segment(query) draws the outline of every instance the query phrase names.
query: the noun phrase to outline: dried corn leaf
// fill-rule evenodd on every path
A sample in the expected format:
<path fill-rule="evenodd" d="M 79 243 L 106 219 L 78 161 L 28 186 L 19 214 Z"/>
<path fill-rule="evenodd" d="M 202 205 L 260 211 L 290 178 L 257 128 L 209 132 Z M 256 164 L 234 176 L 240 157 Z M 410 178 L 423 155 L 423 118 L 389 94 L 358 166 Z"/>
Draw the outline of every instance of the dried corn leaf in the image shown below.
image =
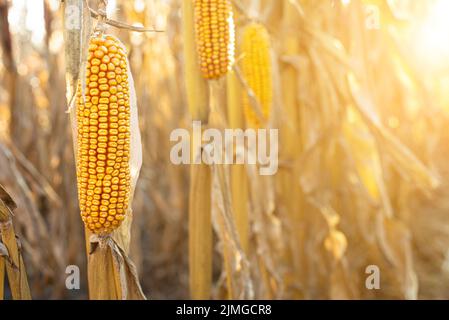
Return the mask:
<path fill-rule="evenodd" d="M 388 197 L 384 180 L 381 161 L 376 142 L 369 129 L 358 114 L 350 107 L 348 110 L 348 120 L 343 123 L 343 132 L 345 140 L 343 142 L 348 148 L 348 153 L 353 161 L 359 178 L 372 201 L 376 206 L 381 204 L 387 216 L 392 217 L 392 210 L 390 201 Z"/>
<path fill-rule="evenodd" d="M 396 258 L 395 264 L 396 272 L 398 276 L 395 280 L 397 281 L 397 287 L 401 289 L 402 298 L 412 300 L 418 299 L 418 286 L 417 277 L 413 263 L 412 238 L 409 230 L 405 224 L 397 220 L 391 219 L 385 219 L 386 238 L 390 244 Z"/>
<path fill-rule="evenodd" d="M 0 241 L 0 300 L 3 300 L 4 298 L 4 291 L 5 281 L 4 283 L 5 277 L 5 260 L 9 258 L 7 248 Z"/>
<path fill-rule="evenodd" d="M 330 277 L 330 281 L 329 298 L 333 300 L 350 300 L 355 298 L 354 289 L 352 285 L 353 283 L 352 279 L 350 279 L 347 269 L 348 263 L 344 258 L 342 261 L 338 261 L 332 269 Z"/>
<path fill-rule="evenodd" d="M 6 269 L 9 285 L 13 299 L 16 300 L 27 300 L 31 299 L 30 289 L 29 289 L 24 262 L 21 253 L 20 246 L 15 234 L 12 222 L 12 210 L 0 198 L 0 228 L 1 240 L 6 249 L 9 258 L 6 262 Z"/>
<path fill-rule="evenodd" d="M 266 176 L 259 176 L 257 165 L 246 165 L 250 190 L 250 210 L 252 230 L 255 238 L 256 248 L 256 259 L 259 270 L 257 271 L 262 278 L 262 282 L 255 284 L 255 289 L 258 296 L 262 296 L 269 299 L 275 299 L 281 296 L 283 292 L 282 278 L 285 270 L 282 261 L 282 253 L 285 252 L 284 243 L 280 242 L 282 231 L 282 225 L 278 217 L 274 215 L 275 206 L 273 185 L 271 181 L 272 177 Z"/>
<path fill-rule="evenodd" d="M 38 202 L 43 199 L 34 195 L 34 191 L 43 189 L 39 181 L 34 181 L 28 178 L 27 172 L 23 172 L 23 167 L 18 165 L 21 161 L 16 156 L 7 146 L 0 143 L 0 166 L 6 170 L 0 170 L 0 180 L 6 184 L 14 194 L 16 201 L 21 204 L 14 216 L 15 226 L 21 230 L 26 230 L 22 237 L 23 248 L 27 255 L 30 268 L 40 271 L 42 278 L 53 279 L 60 277 L 66 265 L 60 251 L 63 245 L 60 241 L 49 241 L 54 239 L 55 235 L 50 231 L 52 226 L 47 225 L 44 217 L 39 211 L 39 206 Z M 57 286 L 63 286 L 64 283 L 58 282 Z M 48 234 L 53 234 L 51 240 Z M 59 217 L 59 214 L 51 218 Z M 60 213 L 60 211 L 53 212 L 51 213 Z"/>
<path fill-rule="evenodd" d="M 253 285 L 250 276 L 250 266 L 245 254 L 242 249 L 235 224 L 234 217 L 230 196 L 229 177 L 223 165 L 215 165 L 212 170 L 212 215 L 214 220 L 214 224 L 220 239 L 223 246 L 223 250 L 225 269 L 227 273 L 228 295 L 230 299 L 254 299 Z"/>
<path fill-rule="evenodd" d="M 17 208 L 17 206 L 13 199 L 12 198 L 7 192 L 4 187 L 0 184 L 0 200 L 2 200 L 6 206 L 11 212 Z"/>
<path fill-rule="evenodd" d="M 12 296 L 14 300 L 30 300 L 31 296 L 29 287 L 24 263 L 18 243 L 18 242 L 13 229 L 11 225 L 9 228 L 5 228 L 1 231 L 2 233 L 2 240 L 6 247 L 7 247 L 10 254 L 10 263 L 6 263 L 6 269 L 8 277 L 9 286 L 11 290 Z"/>
<path fill-rule="evenodd" d="M 406 180 L 411 180 L 424 190 L 428 190 L 437 187 L 439 183 L 439 179 L 427 168 L 422 163 L 419 159 L 415 156 L 383 126 L 379 118 L 375 113 L 376 108 L 369 96 L 358 84 L 353 74 L 349 74 L 348 79 L 348 85 L 354 102 L 358 110 L 373 132 L 381 148 L 385 149 L 386 153 L 391 159 L 393 163 Z"/>

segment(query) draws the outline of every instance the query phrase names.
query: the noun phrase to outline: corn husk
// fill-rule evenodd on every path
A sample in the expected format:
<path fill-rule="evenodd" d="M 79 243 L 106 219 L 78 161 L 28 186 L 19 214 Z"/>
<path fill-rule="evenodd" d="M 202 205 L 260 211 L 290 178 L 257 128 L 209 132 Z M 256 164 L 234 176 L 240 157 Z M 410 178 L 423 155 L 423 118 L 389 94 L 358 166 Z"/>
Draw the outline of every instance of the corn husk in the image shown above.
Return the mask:
<path fill-rule="evenodd" d="M 146 299 L 140 286 L 135 266 L 128 257 L 130 247 L 132 215 L 132 201 L 142 162 L 142 151 L 140 131 L 138 121 L 138 115 L 136 97 L 133 78 L 129 67 L 128 75 L 130 90 L 131 126 L 130 159 L 131 188 L 128 212 L 120 227 L 111 234 L 105 237 L 99 237 L 90 233 L 86 228 L 86 248 L 88 255 L 88 265 L 89 297 L 94 300 L 115 299 L 125 300 L 130 299 Z M 84 37 L 91 29 L 87 16 L 91 14 L 86 10 L 85 2 L 76 2 L 83 14 L 83 22 L 82 27 L 77 34 L 72 35 L 74 39 L 80 39 L 81 45 L 76 42 L 75 47 L 66 42 L 66 54 L 70 59 L 67 70 L 68 88 L 73 86 L 72 80 L 78 77 L 74 76 L 75 65 L 80 67 L 79 77 L 83 96 L 85 85 L 85 71 L 87 51 L 89 40 Z M 73 97 L 69 108 L 75 154 L 75 158 L 77 153 L 77 138 L 76 105 Z M 124 51 L 127 51 L 124 45 L 120 44 Z M 72 34 L 73 31 L 67 33 Z"/>

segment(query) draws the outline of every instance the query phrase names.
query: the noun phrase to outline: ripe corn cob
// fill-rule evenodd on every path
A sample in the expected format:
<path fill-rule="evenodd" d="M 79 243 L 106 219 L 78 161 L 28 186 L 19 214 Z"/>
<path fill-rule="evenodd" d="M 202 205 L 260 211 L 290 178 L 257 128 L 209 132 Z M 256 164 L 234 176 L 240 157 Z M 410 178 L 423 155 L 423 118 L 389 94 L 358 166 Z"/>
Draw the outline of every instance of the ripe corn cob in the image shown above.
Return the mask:
<path fill-rule="evenodd" d="M 200 68 L 205 79 L 217 79 L 226 74 L 232 65 L 234 57 L 234 27 L 232 5 L 229 0 L 195 0 L 194 17 L 195 15 L 195 29 Z"/>
<path fill-rule="evenodd" d="M 128 75 L 128 68 L 126 54 L 120 43 L 115 37 L 105 35 L 92 37 L 90 41 L 86 74 L 84 96 L 79 82 L 77 97 L 77 123 L 78 135 L 77 166 L 78 192 L 82 219 L 89 230 L 96 234 L 103 235 L 108 234 L 118 227 L 124 219 L 129 205 L 130 187 L 130 105 Z"/>
<path fill-rule="evenodd" d="M 258 23 L 251 23 L 244 29 L 242 44 L 242 49 L 244 56 L 242 63 L 242 72 L 247 83 L 252 90 L 259 103 L 263 117 L 268 120 L 270 114 L 273 96 L 272 69 L 270 53 L 270 40 L 269 35 L 265 27 Z M 243 99 L 245 116 L 248 126 L 257 128 L 261 126 L 261 122 L 247 94 L 243 94 Z"/>

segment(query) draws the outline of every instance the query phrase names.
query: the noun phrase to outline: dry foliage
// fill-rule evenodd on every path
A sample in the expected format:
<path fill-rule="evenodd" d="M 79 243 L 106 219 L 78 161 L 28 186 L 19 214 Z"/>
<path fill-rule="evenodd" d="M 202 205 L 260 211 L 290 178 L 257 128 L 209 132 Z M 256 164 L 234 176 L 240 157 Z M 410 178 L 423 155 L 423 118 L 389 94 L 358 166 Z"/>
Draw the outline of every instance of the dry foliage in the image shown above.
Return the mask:
<path fill-rule="evenodd" d="M 74 153 L 69 110 L 84 61 L 82 55 L 99 10 L 84 12 L 85 24 L 81 33 L 66 31 L 60 1 L 35 1 L 42 4 L 44 37 L 36 43 L 25 18 L 27 8 L 0 0 L 0 181 L 12 198 L 1 189 L 0 298 L 37 298 L 81 299 L 90 298 L 126 299 L 209 298 L 256 299 L 382 299 L 448 298 L 449 280 L 449 221 L 448 146 L 449 65 L 442 63 L 435 69 L 416 56 L 413 44 L 417 28 L 437 1 L 421 1 L 400 11 L 391 0 L 354 0 L 350 1 L 320 0 L 235 0 L 236 52 L 234 69 L 219 80 L 208 81 L 201 79 L 196 54 L 191 0 L 117 1 L 117 8 L 109 18 L 164 32 L 142 33 L 108 26 L 127 47 L 138 107 L 143 161 L 133 200 L 132 217 L 113 238 L 103 239 L 85 235 L 79 214 Z M 253 110 L 263 110 L 240 69 L 245 56 L 241 44 L 244 27 L 255 21 L 266 27 L 271 41 L 273 99 L 266 127 L 279 129 L 279 171 L 275 176 L 261 177 L 255 165 L 174 166 L 170 160 L 170 133 L 177 128 L 191 129 L 192 120 L 203 120 L 203 128 L 245 128 L 243 96 L 248 96 Z M 79 292 L 65 289 L 65 267 L 73 264 L 81 267 L 82 283 Z M 371 264 L 381 269 L 381 290 L 366 290 L 366 269 Z M 367 5 L 379 8 L 379 26 L 367 28 Z M 8 21 L 8 12 L 20 16 L 12 26 Z M 82 5 L 86 0 L 64 0 L 66 4 Z M 3 292 L 5 275 L 10 283 Z"/>

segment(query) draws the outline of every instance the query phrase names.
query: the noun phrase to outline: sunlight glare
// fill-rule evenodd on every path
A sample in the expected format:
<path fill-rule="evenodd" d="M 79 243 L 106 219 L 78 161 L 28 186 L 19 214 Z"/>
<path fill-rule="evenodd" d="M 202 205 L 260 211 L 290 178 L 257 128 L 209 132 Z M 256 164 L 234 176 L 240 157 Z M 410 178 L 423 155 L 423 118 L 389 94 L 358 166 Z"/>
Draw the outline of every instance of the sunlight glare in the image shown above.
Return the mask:
<path fill-rule="evenodd" d="M 448 15 L 449 11 L 449 1 L 445 0 L 438 0 L 431 9 L 427 17 L 417 33 L 415 47 L 418 59 L 425 63 L 427 66 L 440 67 L 448 64 L 449 60 L 449 19 Z"/>

